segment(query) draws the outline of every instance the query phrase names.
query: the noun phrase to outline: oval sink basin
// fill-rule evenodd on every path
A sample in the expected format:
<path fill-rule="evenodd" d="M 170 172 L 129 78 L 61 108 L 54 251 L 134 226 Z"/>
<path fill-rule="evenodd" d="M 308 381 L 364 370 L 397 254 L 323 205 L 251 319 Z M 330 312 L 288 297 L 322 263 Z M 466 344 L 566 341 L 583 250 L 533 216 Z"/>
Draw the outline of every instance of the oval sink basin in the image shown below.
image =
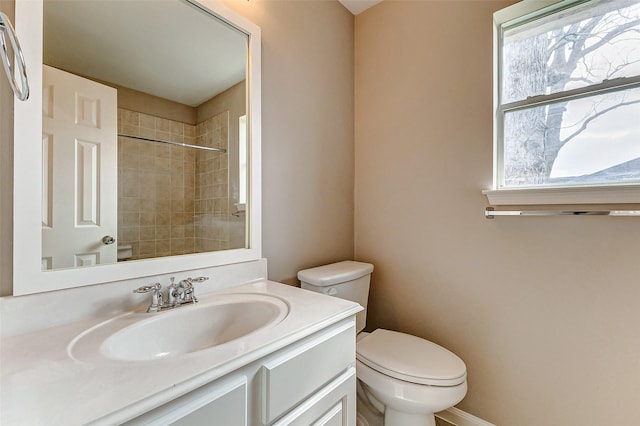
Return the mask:
<path fill-rule="evenodd" d="M 289 310 L 288 305 L 279 298 L 261 294 L 247 294 L 219 294 L 214 300 L 191 305 L 185 305 L 171 310 L 153 314 L 127 314 L 97 325 L 78 336 L 70 345 L 70 356 L 80 360 L 89 361 L 101 357 L 119 361 L 147 361 L 181 356 L 220 346 L 280 322 L 285 318 Z"/>

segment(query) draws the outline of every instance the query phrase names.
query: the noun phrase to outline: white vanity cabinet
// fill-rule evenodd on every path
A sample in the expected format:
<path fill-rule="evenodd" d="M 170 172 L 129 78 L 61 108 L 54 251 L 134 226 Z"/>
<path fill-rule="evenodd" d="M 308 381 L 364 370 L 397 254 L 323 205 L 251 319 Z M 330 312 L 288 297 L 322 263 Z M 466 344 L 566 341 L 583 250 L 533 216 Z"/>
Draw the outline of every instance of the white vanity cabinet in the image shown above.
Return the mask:
<path fill-rule="evenodd" d="M 355 319 L 351 317 L 288 345 L 251 363 L 136 418 L 124 424 L 130 425 L 235 426 L 335 425 L 354 426 L 356 413 L 355 336 Z"/>

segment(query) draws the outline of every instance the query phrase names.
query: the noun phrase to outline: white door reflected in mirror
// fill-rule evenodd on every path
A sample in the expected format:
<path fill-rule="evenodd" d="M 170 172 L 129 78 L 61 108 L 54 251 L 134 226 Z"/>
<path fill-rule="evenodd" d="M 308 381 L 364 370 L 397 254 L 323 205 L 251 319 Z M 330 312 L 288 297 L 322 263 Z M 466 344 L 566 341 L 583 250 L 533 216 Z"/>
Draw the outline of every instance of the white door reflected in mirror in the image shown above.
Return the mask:
<path fill-rule="evenodd" d="M 42 216 L 42 270 L 87 266 L 116 262 L 117 245 L 103 243 L 104 235 L 117 235 L 117 90 L 110 87 L 43 64 L 43 132 L 42 139 L 43 161 Z"/>

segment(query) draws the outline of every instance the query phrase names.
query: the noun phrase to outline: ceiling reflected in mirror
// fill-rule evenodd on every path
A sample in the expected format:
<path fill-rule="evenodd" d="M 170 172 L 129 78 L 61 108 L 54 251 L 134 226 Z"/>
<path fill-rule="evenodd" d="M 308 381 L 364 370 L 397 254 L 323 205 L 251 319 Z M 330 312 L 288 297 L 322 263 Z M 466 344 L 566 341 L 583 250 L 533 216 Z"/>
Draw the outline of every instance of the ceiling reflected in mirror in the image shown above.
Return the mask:
<path fill-rule="evenodd" d="M 196 107 L 246 78 L 246 35 L 187 2 L 173 1 L 73 1 L 44 0 L 44 63 L 76 74 L 128 88 L 186 105 Z"/>

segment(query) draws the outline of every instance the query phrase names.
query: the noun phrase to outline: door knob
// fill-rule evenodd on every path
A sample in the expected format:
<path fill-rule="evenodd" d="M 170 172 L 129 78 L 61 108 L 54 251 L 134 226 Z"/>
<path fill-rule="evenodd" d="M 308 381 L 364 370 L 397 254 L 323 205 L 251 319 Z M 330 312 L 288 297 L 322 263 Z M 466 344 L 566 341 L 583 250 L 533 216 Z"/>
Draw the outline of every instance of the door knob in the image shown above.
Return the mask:
<path fill-rule="evenodd" d="M 115 243 L 115 241 L 116 241 L 114 237 L 107 235 L 102 238 L 102 243 L 106 245 L 109 245 Z"/>

